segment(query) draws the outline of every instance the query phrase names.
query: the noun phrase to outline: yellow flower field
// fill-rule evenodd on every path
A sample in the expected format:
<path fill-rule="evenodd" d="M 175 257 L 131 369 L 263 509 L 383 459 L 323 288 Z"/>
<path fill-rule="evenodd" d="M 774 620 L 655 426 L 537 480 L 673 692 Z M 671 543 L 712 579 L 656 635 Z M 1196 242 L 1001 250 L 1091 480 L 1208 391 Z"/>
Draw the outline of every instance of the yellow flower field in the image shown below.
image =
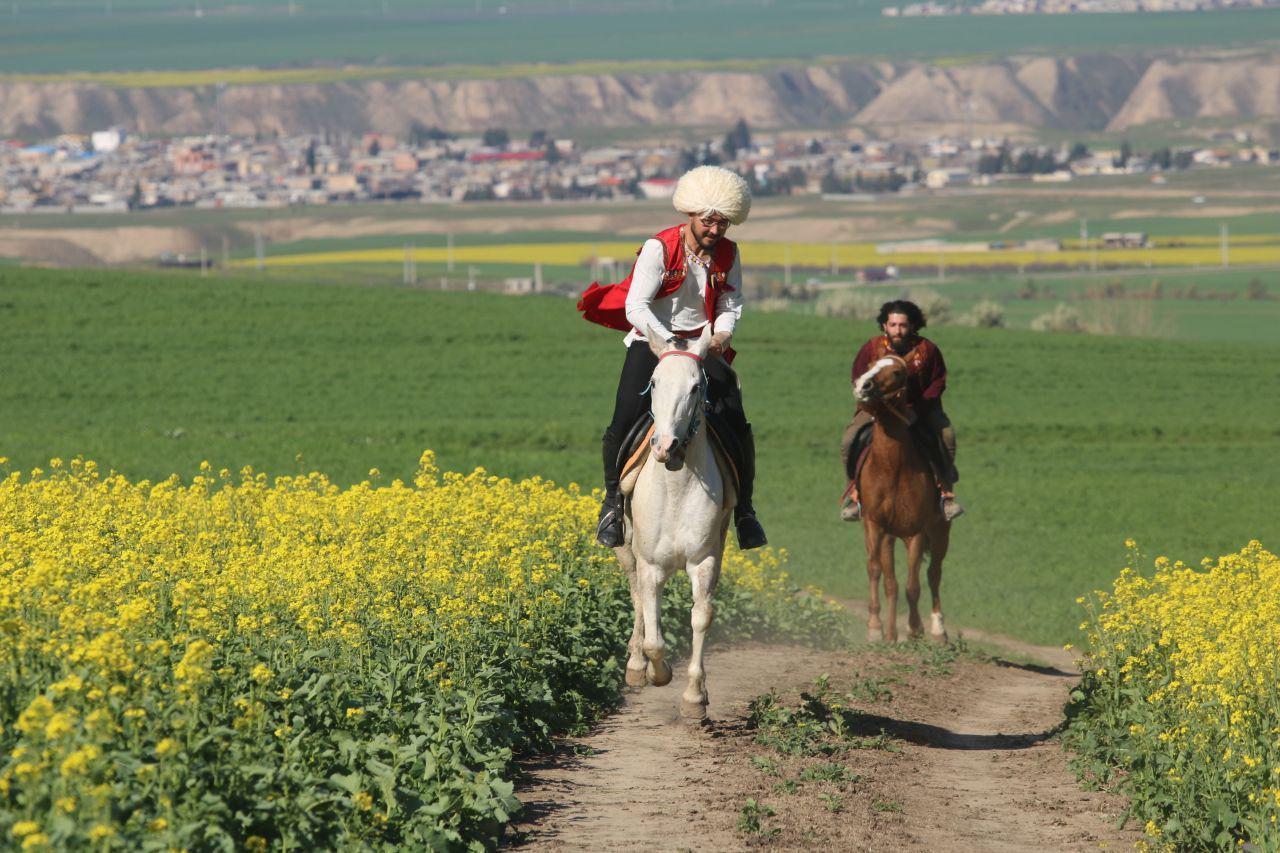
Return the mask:
<path fill-rule="evenodd" d="M 203 470 L 190 481 L 137 482 L 98 472 L 93 462 L 52 460 L 49 472 L 11 473 L 0 486 L 0 838 L 21 849 L 65 848 L 347 847 L 381 843 L 417 847 L 490 846 L 517 805 L 507 774 L 512 752 L 545 746 L 548 736 L 596 716 L 615 702 L 631 606 L 612 554 L 591 544 L 596 500 L 536 478 L 516 483 L 484 473 L 441 474 L 428 451 L 413 483 L 367 481 L 343 490 L 319 474 L 271 479 L 260 473 Z M 830 610 L 789 584 L 777 553 L 750 559 L 732 553 L 727 562 L 720 598 L 729 636 L 761 628 L 809 633 L 833 628 Z"/>
<path fill-rule="evenodd" d="M 501 263 L 505 264 L 587 266 L 593 257 L 608 258 L 627 265 L 634 259 L 638 241 L 593 243 L 581 242 L 500 244 L 456 247 L 451 252 L 444 248 L 415 248 L 414 259 L 421 263 L 446 263 L 450 258 L 457 264 Z M 941 257 L 948 269 L 1045 264 L 1087 267 L 1094 261 L 1094 252 L 1069 248 L 1059 252 L 1036 252 L 1009 250 L 940 253 L 925 251 L 878 253 L 873 243 L 836 244 L 834 263 L 843 268 L 893 264 L 903 267 L 936 267 Z M 1097 254 L 1098 263 L 1108 266 L 1220 266 L 1222 256 L 1215 241 L 1194 245 L 1140 249 L 1101 250 Z M 744 263 L 776 267 L 789 263 L 799 266 L 829 267 L 833 259 L 833 247 L 828 243 L 784 243 L 753 242 L 742 245 Z M 345 264 L 401 264 L 405 258 L 404 248 L 390 248 L 285 254 L 264 258 L 267 267 L 323 266 Z M 1280 264 L 1280 239 L 1231 246 L 1230 261 L 1237 265 Z M 257 264 L 254 259 L 233 261 L 235 266 L 250 267 Z"/>
<path fill-rule="evenodd" d="M 1280 578 L 1280 559 L 1254 541 L 1241 551 L 1194 568 L 1159 557 L 1151 578 L 1125 568 L 1110 593 L 1099 593 L 1087 604 L 1085 677 L 1069 739 L 1092 765 L 1085 765 L 1095 775 L 1106 779 L 1116 767 L 1124 771 L 1121 784 L 1147 825 L 1148 835 L 1171 849 L 1232 848 L 1242 839 L 1272 850 L 1280 843 Z"/>

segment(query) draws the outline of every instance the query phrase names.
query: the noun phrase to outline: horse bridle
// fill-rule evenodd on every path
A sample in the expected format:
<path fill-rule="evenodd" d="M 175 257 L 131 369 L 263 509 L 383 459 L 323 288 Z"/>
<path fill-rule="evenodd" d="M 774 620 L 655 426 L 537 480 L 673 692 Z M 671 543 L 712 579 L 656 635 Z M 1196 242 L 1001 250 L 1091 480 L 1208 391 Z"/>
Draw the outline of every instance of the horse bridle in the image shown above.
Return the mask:
<path fill-rule="evenodd" d="M 702 411 L 704 406 L 709 404 L 707 397 L 708 383 L 702 356 L 687 350 L 671 349 L 659 355 L 659 362 L 669 356 L 677 355 L 684 356 L 694 359 L 698 366 L 699 383 L 698 390 L 700 402 L 695 408 L 687 429 L 684 435 L 677 438 L 675 449 L 681 451 L 685 450 L 696 434 L 702 423 Z M 649 394 L 653 386 L 652 378 L 649 384 L 641 394 Z M 653 413 L 651 396 L 650 416 L 656 424 L 656 418 Z"/>
<path fill-rule="evenodd" d="M 905 380 L 903 386 L 890 394 L 881 396 L 868 402 L 877 403 L 887 410 L 907 426 L 911 425 L 910 420 L 898 406 L 895 402 L 900 400 L 908 393 Z M 905 356 L 899 356 L 895 353 L 892 357 L 902 362 L 905 369 L 907 363 Z"/>

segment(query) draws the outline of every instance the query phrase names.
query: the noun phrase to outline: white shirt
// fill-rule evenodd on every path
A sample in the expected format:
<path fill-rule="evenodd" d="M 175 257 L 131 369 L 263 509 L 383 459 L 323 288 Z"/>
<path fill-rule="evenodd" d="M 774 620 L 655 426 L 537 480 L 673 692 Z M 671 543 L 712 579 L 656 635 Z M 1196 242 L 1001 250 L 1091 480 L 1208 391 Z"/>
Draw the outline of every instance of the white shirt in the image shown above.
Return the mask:
<path fill-rule="evenodd" d="M 679 289 L 667 297 L 655 299 L 665 270 L 663 245 L 658 239 L 650 239 L 645 242 L 637 259 L 625 306 L 626 318 L 634 327 L 624 340 L 625 345 L 644 339 L 643 330 L 652 329 L 663 339 L 672 337 L 672 331 L 695 331 L 707 323 L 705 300 L 708 270 L 689 260 L 686 249 L 686 275 Z M 724 332 L 733 333 L 742 311 L 742 279 L 740 255 L 735 248 L 735 257 L 726 277 L 727 289 L 718 295 L 712 327 L 714 333 Z"/>

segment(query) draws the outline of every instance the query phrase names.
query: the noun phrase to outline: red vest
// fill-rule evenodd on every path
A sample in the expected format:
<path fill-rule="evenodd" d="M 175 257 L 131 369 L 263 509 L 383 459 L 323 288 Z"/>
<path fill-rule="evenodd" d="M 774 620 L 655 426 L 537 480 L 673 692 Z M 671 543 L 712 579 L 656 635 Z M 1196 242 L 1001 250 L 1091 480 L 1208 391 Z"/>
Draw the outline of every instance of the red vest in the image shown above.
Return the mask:
<path fill-rule="evenodd" d="M 586 320 L 617 330 L 630 331 L 632 327 L 625 314 L 625 304 L 635 268 L 634 262 L 631 272 L 619 283 L 601 286 L 598 282 L 594 283 L 582 294 L 577 307 Z M 653 237 L 663 244 L 665 270 L 655 298 L 669 297 L 683 285 L 687 271 L 684 242 L 682 237 L 684 226 L 675 226 L 664 230 Z M 716 302 L 720 294 L 733 289 L 726 280 L 736 256 L 736 243 L 723 237 L 715 247 L 707 277 L 706 300 L 706 315 L 709 323 L 714 322 Z"/>

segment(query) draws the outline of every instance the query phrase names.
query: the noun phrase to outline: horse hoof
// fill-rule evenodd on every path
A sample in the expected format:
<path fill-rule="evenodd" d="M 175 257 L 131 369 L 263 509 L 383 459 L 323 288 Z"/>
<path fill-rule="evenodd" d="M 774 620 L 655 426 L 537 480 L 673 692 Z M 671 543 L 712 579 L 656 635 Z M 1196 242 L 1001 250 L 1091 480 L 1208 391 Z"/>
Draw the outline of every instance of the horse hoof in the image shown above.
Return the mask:
<path fill-rule="evenodd" d="M 645 669 L 633 669 L 628 667 L 626 670 L 625 681 L 627 687 L 636 689 L 645 687 L 648 681 Z"/>
<path fill-rule="evenodd" d="M 647 677 L 648 683 L 654 686 L 665 686 L 671 682 L 673 675 L 671 666 L 664 660 L 655 663 L 650 661 L 647 671 Z"/>
<path fill-rule="evenodd" d="M 947 633 L 944 631 L 939 634 L 930 634 L 929 637 L 930 641 L 938 645 L 949 645 L 949 638 Z"/>
<path fill-rule="evenodd" d="M 707 702 L 692 702 L 682 699 L 680 709 L 680 713 L 683 718 L 693 720 L 701 720 L 707 717 Z"/>
<path fill-rule="evenodd" d="M 867 638 L 868 643 L 877 644 L 884 641 L 884 637 L 882 629 L 868 629 Z"/>

